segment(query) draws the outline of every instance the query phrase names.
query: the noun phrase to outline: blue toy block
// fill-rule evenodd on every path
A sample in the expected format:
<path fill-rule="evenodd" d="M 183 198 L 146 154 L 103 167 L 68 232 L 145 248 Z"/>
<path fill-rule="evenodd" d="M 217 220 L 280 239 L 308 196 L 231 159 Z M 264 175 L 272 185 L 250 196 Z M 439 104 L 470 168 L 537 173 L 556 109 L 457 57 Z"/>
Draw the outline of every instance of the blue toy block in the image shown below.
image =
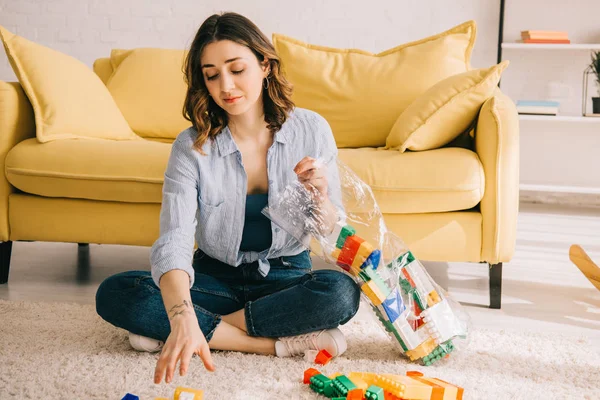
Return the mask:
<path fill-rule="evenodd" d="M 397 288 L 386 298 L 382 305 L 388 317 L 390 322 L 393 323 L 402 313 L 406 308 L 404 304 L 401 296 Z"/>
<path fill-rule="evenodd" d="M 361 266 L 360 268 L 363 269 L 369 266 L 370 266 L 375 270 L 376 270 L 379 264 L 381 255 L 381 251 L 377 249 L 376 248 L 369 256 Z"/>
<path fill-rule="evenodd" d="M 120 400 L 139 400 L 139 397 L 135 395 L 128 393 Z"/>

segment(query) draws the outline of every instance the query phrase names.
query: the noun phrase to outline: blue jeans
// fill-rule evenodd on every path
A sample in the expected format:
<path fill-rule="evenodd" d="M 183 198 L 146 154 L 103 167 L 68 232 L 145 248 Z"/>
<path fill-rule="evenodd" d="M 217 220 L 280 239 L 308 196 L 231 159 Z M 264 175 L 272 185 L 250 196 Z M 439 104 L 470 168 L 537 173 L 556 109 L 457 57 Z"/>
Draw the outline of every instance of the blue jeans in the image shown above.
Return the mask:
<path fill-rule="evenodd" d="M 294 256 L 284 256 L 269 260 L 272 268 L 266 277 L 262 277 L 258 271 L 258 262 L 248 263 L 234 267 L 212 258 L 197 249 L 194 255 L 195 282 L 191 289 L 191 298 L 201 330 L 209 342 L 222 316 L 244 309 L 248 335 L 258 337 L 278 337 L 291 336 L 336 327 L 347 322 L 356 314 L 359 305 L 360 291 L 353 279 L 341 272 L 328 270 L 312 271 L 312 265 L 308 250 Z M 170 334 L 170 325 L 159 288 L 155 284 L 149 271 L 128 271 L 111 276 L 102 282 L 96 294 L 96 312 L 107 322 L 136 334 L 164 341 Z"/>

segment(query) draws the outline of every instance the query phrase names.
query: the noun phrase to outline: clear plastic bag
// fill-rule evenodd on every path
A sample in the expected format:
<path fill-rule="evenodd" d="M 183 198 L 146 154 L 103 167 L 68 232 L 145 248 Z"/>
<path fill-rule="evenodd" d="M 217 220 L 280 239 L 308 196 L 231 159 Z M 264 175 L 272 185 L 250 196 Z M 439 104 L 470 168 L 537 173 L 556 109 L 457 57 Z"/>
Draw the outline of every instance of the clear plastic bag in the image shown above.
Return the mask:
<path fill-rule="evenodd" d="M 317 204 L 318 194 L 316 190 L 297 181 L 289 185 L 276 195 L 270 206 L 263 209 L 263 214 L 295 238 L 313 253 L 330 264 L 335 264 L 352 277 L 361 289 L 361 299 L 371 309 L 376 320 L 396 345 L 399 351 L 413 361 L 419 360 L 426 366 L 449 356 L 458 347 L 466 345 L 470 323 L 469 317 L 461 306 L 450 298 L 446 291 L 435 282 L 398 236 L 387 230 L 383 217 L 370 188 L 349 167 L 337 160 L 337 174 L 328 174 L 328 176 L 339 176 L 339 182 L 329 182 L 330 192 L 339 194 L 344 208 L 334 207 L 336 216 Z M 318 159 L 320 167 L 324 167 L 324 163 Z"/>

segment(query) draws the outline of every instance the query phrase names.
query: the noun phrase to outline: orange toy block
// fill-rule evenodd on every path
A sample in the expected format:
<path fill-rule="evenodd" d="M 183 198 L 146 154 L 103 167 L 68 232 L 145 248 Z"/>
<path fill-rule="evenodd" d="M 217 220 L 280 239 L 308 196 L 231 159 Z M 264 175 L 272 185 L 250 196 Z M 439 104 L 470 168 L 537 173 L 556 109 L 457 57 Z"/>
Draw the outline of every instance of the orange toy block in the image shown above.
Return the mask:
<path fill-rule="evenodd" d="M 177 387 L 175 391 L 173 399 L 176 400 L 203 400 L 203 392 L 204 391 L 190 388 Z"/>
<path fill-rule="evenodd" d="M 349 236 L 347 237 L 343 247 L 342 247 L 340 255 L 338 259 L 339 262 L 347 265 L 350 267 L 353 265 L 354 259 L 361 245 L 365 240 L 355 235 L 353 236 Z"/>
<path fill-rule="evenodd" d="M 347 394 L 346 400 L 363 400 L 364 396 L 364 390 L 359 388 L 349 391 Z"/>
<path fill-rule="evenodd" d="M 363 241 L 360 245 L 354 258 L 352 265 L 353 268 L 360 269 L 361 264 L 362 265 L 375 249 L 369 242 Z"/>
<path fill-rule="evenodd" d="M 321 350 L 317 355 L 315 359 L 315 363 L 322 365 L 326 365 L 332 358 L 331 354 L 329 353 L 325 350 Z"/>
<path fill-rule="evenodd" d="M 304 371 L 304 373 L 303 384 L 309 384 L 310 382 L 310 378 L 316 375 L 320 374 L 321 373 L 317 370 L 313 368 L 310 368 Z"/>

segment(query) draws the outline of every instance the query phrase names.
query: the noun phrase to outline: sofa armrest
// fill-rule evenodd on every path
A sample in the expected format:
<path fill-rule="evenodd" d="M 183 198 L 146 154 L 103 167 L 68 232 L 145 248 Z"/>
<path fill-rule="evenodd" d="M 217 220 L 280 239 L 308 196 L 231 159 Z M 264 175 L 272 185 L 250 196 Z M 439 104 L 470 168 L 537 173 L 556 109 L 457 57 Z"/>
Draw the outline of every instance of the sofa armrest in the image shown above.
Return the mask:
<path fill-rule="evenodd" d="M 493 264 L 510 261 L 514 253 L 516 237 L 516 231 L 519 203 L 519 119 L 516 107 L 510 98 L 497 89 L 494 95 L 483 104 L 477 122 L 475 136 L 475 150 L 479 157 L 484 169 L 485 179 L 485 192 L 480 205 L 482 217 L 482 239 L 481 260 Z"/>
<path fill-rule="evenodd" d="M 10 233 L 8 218 L 8 196 L 16 190 L 8 181 L 4 172 L 6 155 L 15 145 L 24 140 L 36 136 L 34 115 L 32 107 L 19 82 L 8 82 L 0 81 L 0 164 L 2 172 L 0 179 L 0 241 L 9 241 Z"/>

